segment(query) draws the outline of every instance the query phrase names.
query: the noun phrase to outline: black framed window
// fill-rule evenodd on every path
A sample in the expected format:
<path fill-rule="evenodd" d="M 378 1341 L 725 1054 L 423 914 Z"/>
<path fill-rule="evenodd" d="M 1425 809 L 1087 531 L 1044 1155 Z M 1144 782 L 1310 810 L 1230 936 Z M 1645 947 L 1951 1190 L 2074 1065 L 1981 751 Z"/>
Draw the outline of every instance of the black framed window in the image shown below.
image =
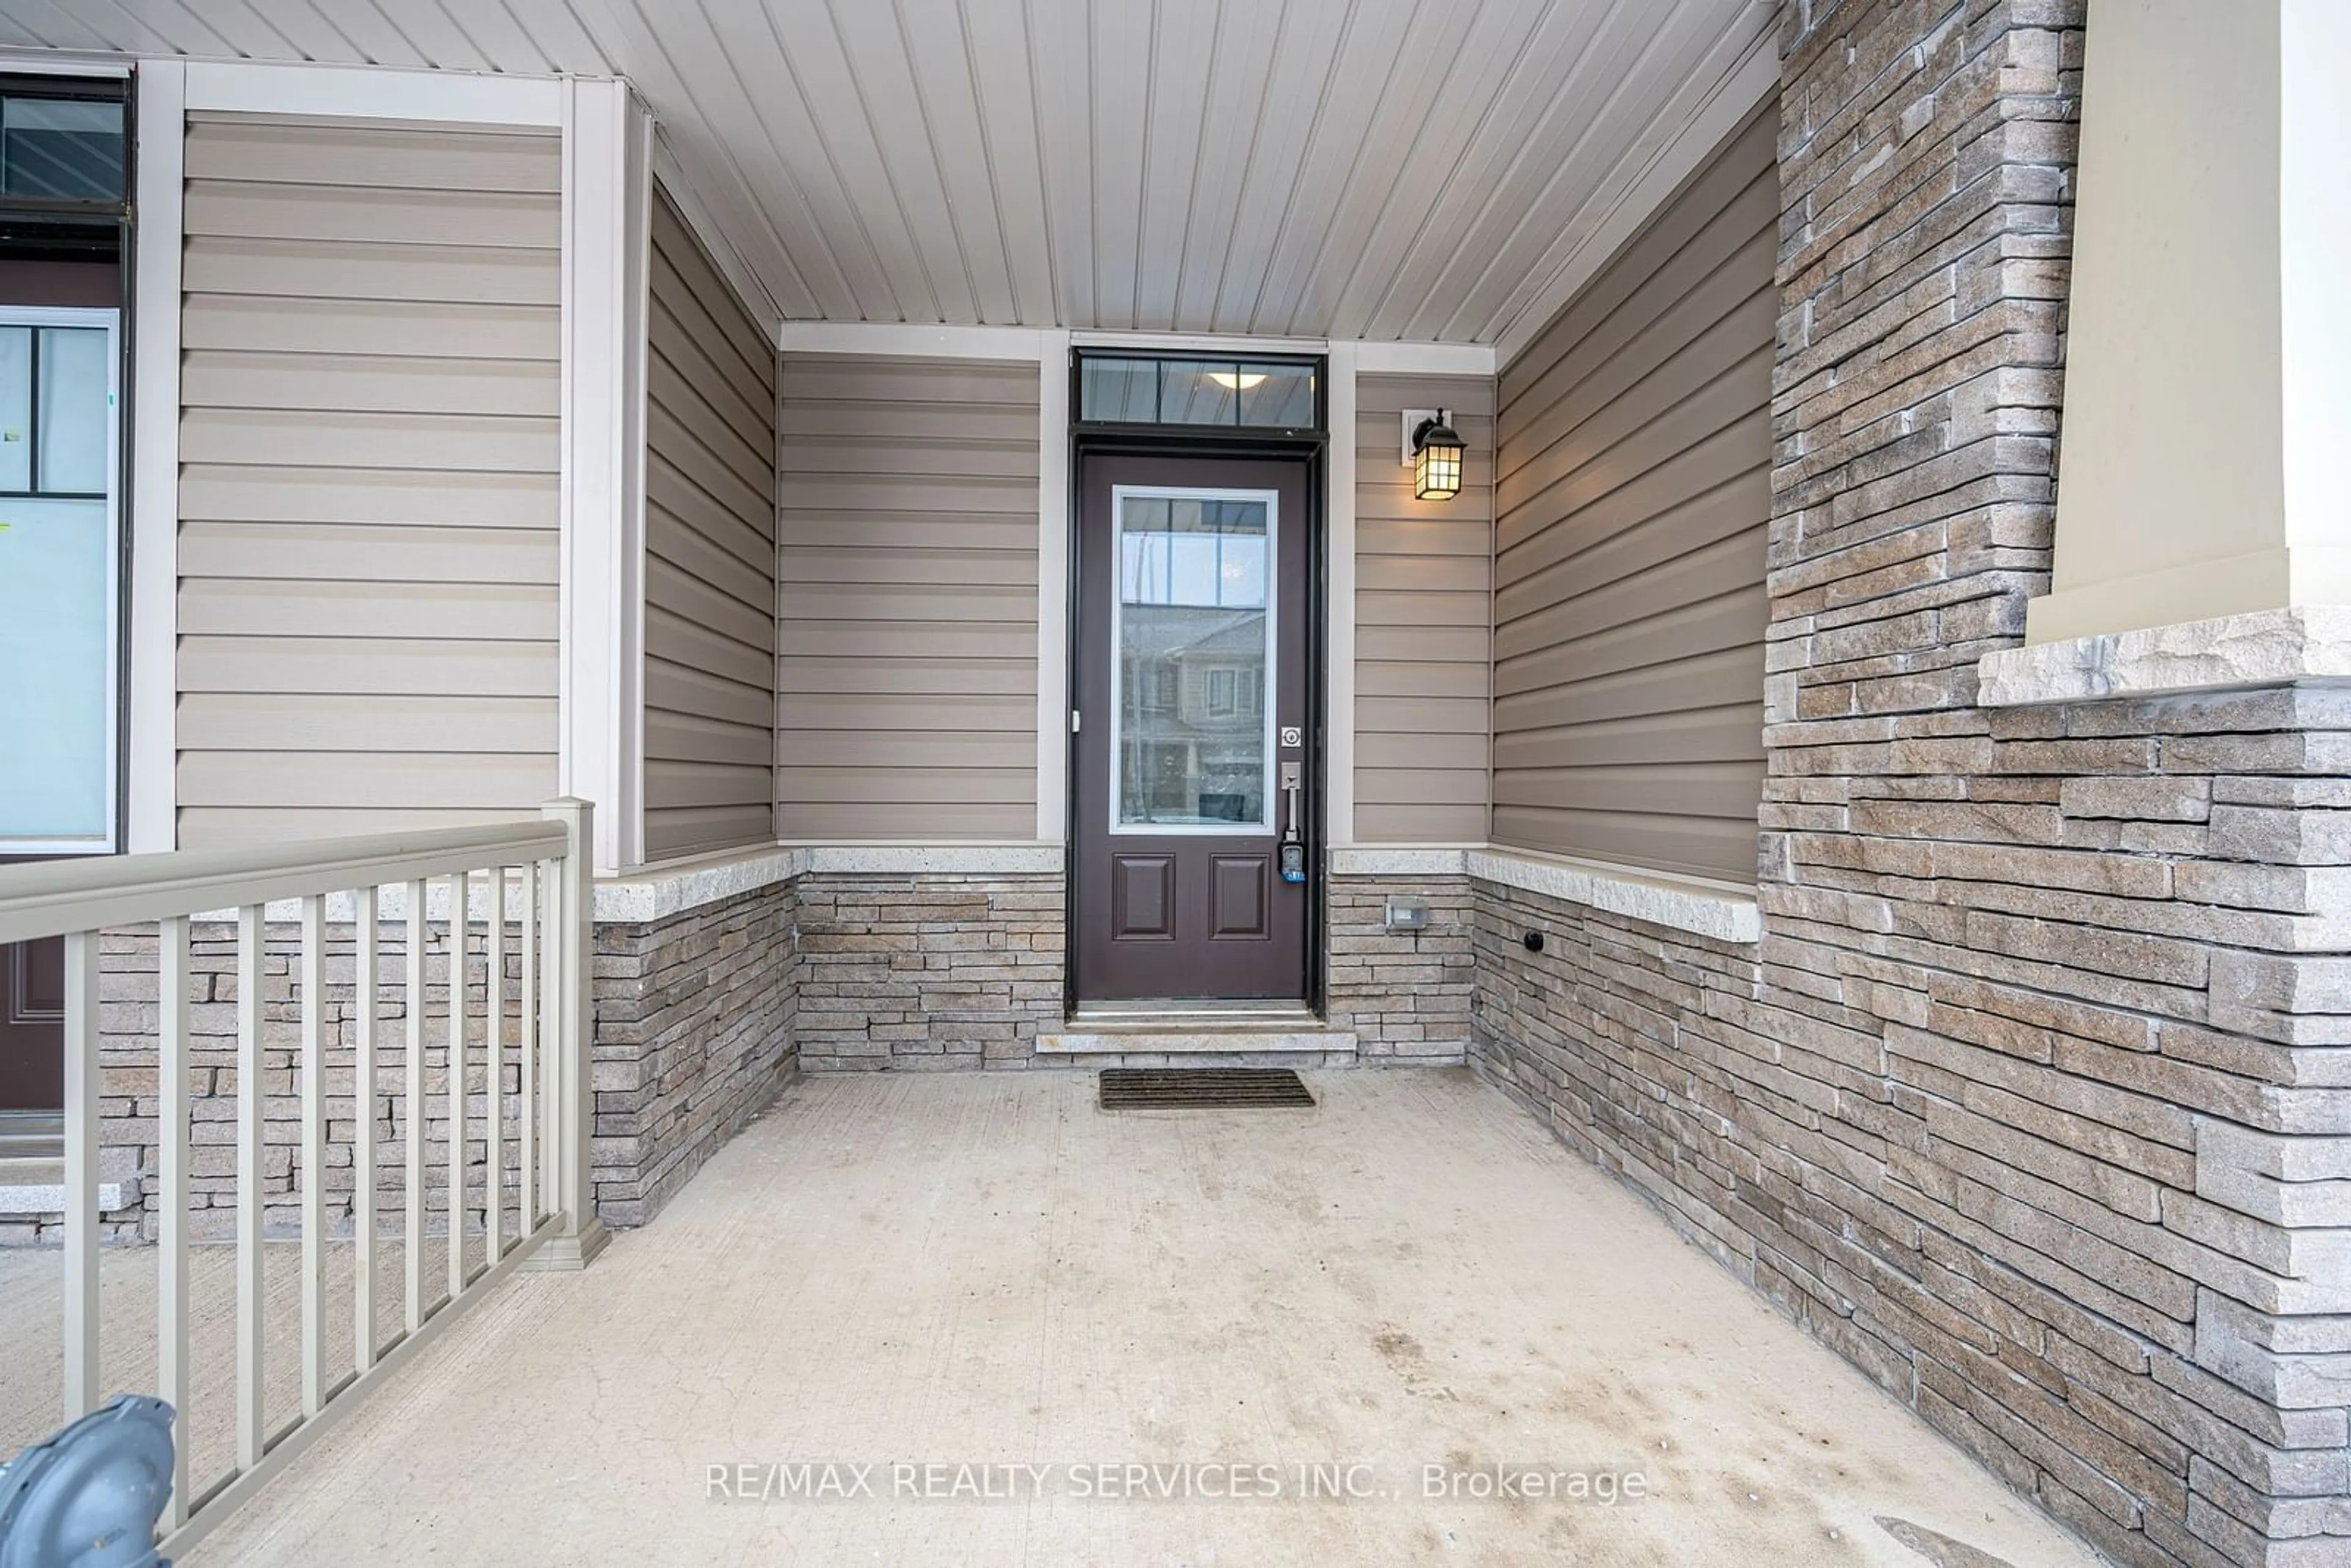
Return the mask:
<path fill-rule="evenodd" d="M 1325 422 L 1320 361 L 1276 357 L 1242 357 L 1081 351 L 1078 356 L 1076 398 L 1078 423 L 1087 424 L 1160 425 L 1268 431 L 1321 431 Z"/>

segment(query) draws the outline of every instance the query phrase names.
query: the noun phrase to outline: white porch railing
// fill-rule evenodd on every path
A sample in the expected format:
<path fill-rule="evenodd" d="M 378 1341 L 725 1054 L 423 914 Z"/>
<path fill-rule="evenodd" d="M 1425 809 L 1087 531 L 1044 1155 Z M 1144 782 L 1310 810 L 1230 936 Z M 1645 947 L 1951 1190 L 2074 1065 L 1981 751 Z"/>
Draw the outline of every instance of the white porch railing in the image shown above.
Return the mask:
<path fill-rule="evenodd" d="M 69 1423 L 120 1392 L 154 1393 L 175 1408 L 175 1490 L 160 1529 L 164 1553 L 184 1551 L 491 1286 L 529 1258 L 542 1267 L 582 1267 L 599 1247 L 590 1158 L 591 806 L 568 800 L 549 804 L 541 822 L 325 841 L 254 851 L 183 852 L 0 868 L 0 945 L 63 936 L 66 948 L 64 1159 L 63 1418 Z M 155 1389 L 100 1387 L 100 933 L 156 932 Z M 191 925 L 235 920 L 234 1458 L 224 1472 L 191 1481 Z M 298 922 L 287 966 L 299 1023 L 293 1079 L 298 1092 L 299 1375 L 299 1413 L 273 1422 L 266 1404 L 266 1360 L 288 1349 L 265 1321 L 266 1178 L 265 1145 L 266 966 L 272 920 Z M 354 1069 L 348 1234 L 337 1237 L 329 1209 L 329 950 L 346 920 L 354 965 L 347 1048 Z M 402 947 L 400 1077 L 379 1085 L 394 1051 L 381 1018 L 386 927 Z M 426 959 L 437 930 L 446 952 L 446 1016 L 428 1018 Z M 378 1323 L 383 1250 L 401 1252 L 400 1319 Z M 427 1272 L 428 1212 L 438 1183 L 445 1268 Z M 349 1362 L 329 1355 L 329 1313 L 350 1311 Z M 329 1276 L 329 1248 L 349 1249 L 349 1302 Z M 377 1198 L 396 1186 L 403 1218 L 383 1235 Z M 437 1171 L 427 1168 L 434 1112 L 445 1115 Z M 378 1149 L 378 1118 L 388 1104 L 393 1145 Z M 427 1072 L 436 1046 L 444 1073 Z"/>

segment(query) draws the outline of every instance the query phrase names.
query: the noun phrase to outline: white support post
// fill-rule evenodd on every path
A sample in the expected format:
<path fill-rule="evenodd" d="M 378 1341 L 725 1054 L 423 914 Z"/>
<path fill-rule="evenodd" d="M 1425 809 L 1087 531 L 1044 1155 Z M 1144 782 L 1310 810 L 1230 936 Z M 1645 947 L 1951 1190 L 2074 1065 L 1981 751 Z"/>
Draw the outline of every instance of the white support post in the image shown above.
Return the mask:
<path fill-rule="evenodd" d="M 185 68 L 181 61 L 142 60 L 136 76 L 137 245 L 132 292 L 131 536 L 127 709 L 128 848 L 134 853 L 165 852 L 176 848 L 176 645 L 180 390 Z"/>
<path fill-rule="evenodd" d="M 561 579 L 560 780 L 567 793 L 596 802 L 600 833 L 593 850 L 594 869 L 610 872 L 643 860 L 642 650 L 643 569 L 642 471 L 645 247 L 650 200 L 650 121 L 623 82 L 568 78 L 562 83 L 564 111 L 562 165 Z"/>
<path fill-rule="evenodd" d="M 592 841 L 594 808 L 589 801 L 569 798 L 547 804 L 543 814 L 566 825 L 571 847 L 557 871 L 549 935 L 542 958 L 550 974 L 550 1037 L 546 1043 L 548 1091 L 551 1102 L 556 1175 L 553 1200 L 562 1216 L 560 1226 L 526 1266 L 554 1270 L 584 1268 L 601 1249 L 610 1237 L 595 1212 L 590 1141 L 593 1134 L 593 1008 L 590 960 L 593 938 L 593 873 L 587 846 Z"/>
<path fill-rule="evenodd" d="M 1324 549 L 1327 601 L 1324 607 L 1325 695 L 1323 769 L 1325 850 L 1350 847 L 1355 843 L 1356 474 L 1357 351 L 1353 344 L 1332 343 L 1329 352 L 1327 495 Z"/>
<path fill-rule="evenodd" d="M 64 1103 L 64 1417 L 68 1424 L 96 1409 L 99 1402 L 100 1301 L 98 1265 L 99 1176 L 99 1033 L 98 936 L 90 932 L 75 932 L 65 938 Z"/>
<path fill-rule="evenodd" d="M 190 1146 L 189 1109 L 189 922 L 184 916 L 162 919 L 159 927 L 158 1103 L 158 1169 L 160 1188 L 158 1224 L 158 1394 L 173 1406 L 174 1472 L 172 1492 L 162 1525 L 168 1532 L 188 1518 L 190 1418 L 188 1408 L 191 1383 L 187 1219 Z"/>
<path fill-rule="evenodd" d="M 1071 463 L 1070 411 L 1070 335 L 1064 330 L 1040 333 L 1040 487 L 1039 517 L 1037 839 L 1053 844 L 1066 839 L 1071 712 L 1069 683 L 1069 548 Z"/>

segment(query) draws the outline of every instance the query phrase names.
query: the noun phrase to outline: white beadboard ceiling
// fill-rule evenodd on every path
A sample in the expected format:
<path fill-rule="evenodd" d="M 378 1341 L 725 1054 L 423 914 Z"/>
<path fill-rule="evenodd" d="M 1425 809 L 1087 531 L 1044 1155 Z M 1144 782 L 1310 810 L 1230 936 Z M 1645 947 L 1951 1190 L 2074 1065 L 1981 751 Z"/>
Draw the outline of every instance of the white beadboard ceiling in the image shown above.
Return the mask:
<path fill-rule="evenodd" d="M 1553 308 L 1676 139 L 1770 43 L 1771 0 L 0 0 L 0 46 L 520 73 L 625 74 L 653 105 L 669 152 L 702 211 L 779 318 L 1489 343 L 1523 335 Z"/>

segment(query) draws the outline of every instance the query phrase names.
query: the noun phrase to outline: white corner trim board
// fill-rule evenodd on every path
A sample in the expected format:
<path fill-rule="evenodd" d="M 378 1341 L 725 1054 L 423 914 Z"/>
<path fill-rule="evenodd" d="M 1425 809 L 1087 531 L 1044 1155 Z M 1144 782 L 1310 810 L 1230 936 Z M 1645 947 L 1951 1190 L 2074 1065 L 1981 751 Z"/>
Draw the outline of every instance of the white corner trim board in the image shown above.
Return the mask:
<path fill-rule="evenodd" d="M 2310 680 L 2351 680 L 2351 606 L 2311 606 L 2264 611 L 2118 633 L 2108 633 L 1997 651 L 1979 661 L 1980 702 L 1988 707 L 2167 695 L 2277 685 Z"/>
<path fill-rule="evenodd" d="M 1326 444 L 1324 502 L 1323 584 L 1324 711 L 1322 716 L 1323 814 L 1327 841 L 1335 848 L 1353 845 L 1355 831 L 1357 591 L 1357 443 L 1354 437 L 1358 405 L 1359 345 L 1335 342 L 1329 350 L 1326 420 L 1330 430 L 1340 434 Z"/>
<path fill-rule="evenodd" d="M 1069 589 L 1070 528 L 1069 334 L 1044 332 L 1040 362 L 1040 460 L 1038 555 L 1037 837 L 1045 842 L 1060 842 L 1066 837 L 1071 730 Z"/>
<path fill-rule="evenodd" d="M 181 319 L 177 308 L 139 311 L 133 320 L 130 394 L 132 448 L 127 513 L 131 536 L 130 632 L 124 699 L 127 705 L 128 849 L 137 854 L 176 850 L 176 740 Z M 185 68 L 174 60 L 143 65 L 136 79 L 136 211 L 141 232 L 171 240 L 136 246 L 133 300 L 178 301 L 182 293 Z"/>
<path fill-rule="evenodd" d="M 567 79 L 559 85 L 562 125 L 562 393 L 559 789 L 597 802 L 595 862 L 601 873 L 636 861 L 643 831 L 642 762 L 635 723 L 642 660 L 640 604 L 643 567 L 640 471 L 632 457 L 642 430 L 629 371 L 643 329 L 641 277 L 642 236 L 650 189 L 645 112 L 621 80 Z"/>

